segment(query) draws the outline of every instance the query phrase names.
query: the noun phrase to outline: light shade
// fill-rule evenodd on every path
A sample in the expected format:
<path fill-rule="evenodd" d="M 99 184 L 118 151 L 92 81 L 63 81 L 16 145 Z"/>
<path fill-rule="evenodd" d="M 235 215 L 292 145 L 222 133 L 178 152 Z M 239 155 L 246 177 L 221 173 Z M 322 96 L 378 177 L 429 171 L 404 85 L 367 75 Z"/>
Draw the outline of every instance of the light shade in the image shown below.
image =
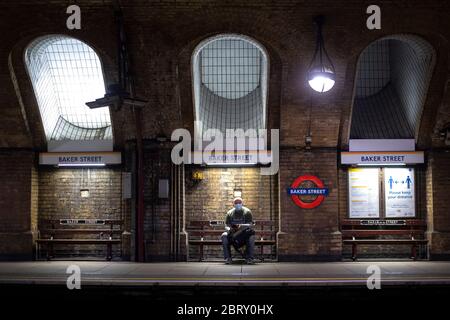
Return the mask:
<path fill-rule="evenodd" d="M 311 88 L 316 91 L 319 92 L 326 92 L 328 91 L 334 86 L 335 82 L 335 74 L 331 72 L 310 72 L 308 75 L 308 82 Z"/>
<path fill-rule="evenodd" d="M 335 83 L 335 71 L 334 66 L 325 49 L 324 42 L 322 34 L 322 26 L 324 22 L 324 16 L 318 16 L 313 19 L 317 27 L 317 31 L 316 46 L 314 54 L 308 69 L 308 82 L 312 89 L 316 91 L 321 93 L 326 92 L 332 89 Z"/>

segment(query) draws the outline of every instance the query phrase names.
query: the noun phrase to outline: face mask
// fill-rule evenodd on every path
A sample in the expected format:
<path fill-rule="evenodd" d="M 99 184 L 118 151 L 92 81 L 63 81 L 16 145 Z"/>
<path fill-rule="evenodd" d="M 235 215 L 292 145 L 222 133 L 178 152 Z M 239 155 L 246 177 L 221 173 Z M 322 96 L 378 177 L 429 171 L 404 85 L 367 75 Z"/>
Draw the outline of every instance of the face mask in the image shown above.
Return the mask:
<path fill-rule="evenodd" d="M 236 210 L 241 210 L 242 208 L 242 204 L 240 203 L 236 204 L 234 206 Z"/>

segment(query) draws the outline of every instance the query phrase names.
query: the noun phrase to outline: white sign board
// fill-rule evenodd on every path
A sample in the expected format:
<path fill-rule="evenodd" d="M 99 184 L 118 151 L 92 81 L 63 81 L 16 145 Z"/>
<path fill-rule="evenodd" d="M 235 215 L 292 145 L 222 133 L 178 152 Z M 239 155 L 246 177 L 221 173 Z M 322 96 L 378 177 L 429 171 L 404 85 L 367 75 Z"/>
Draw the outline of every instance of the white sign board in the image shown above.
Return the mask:
<path fill-rule="evenodd" d="M 421 150 L 417 152 L 341 152 L 341 163 L 344 164 L 370 165 L 374 165 L 379 164 L 379 165 L 394 164 L 402 165 L 403 164 L 413 164 L 424 163 L 424 154 Z"/>
<path fill-rule="evenodd" d="M 415 189 L 414 168 L 385 168 L 384 174 L 385 196 L 386 216 L 387 218 L 400 217 L 415 217 Z"/>
<path fill-rule="evenodd" d="M 258 163 L 266 164 L 272 162 L 272 158 L 271 151 L 263 150 L 265 151 L 259 150 L 261 151 L 251 151 L 243 152 L 245 151 L 225 152 L 217 152 L 219 151 L 208 153 L 206 152 L 203 154 L 199 152 L 194 152 L 194 158 L 199 157 L 205 164 L 210 165 L 254 165 Z"/>
<path fill-rule="evenodd" d="M 60 224 L 62 225 L 66 224 L 71 225 L 78 225 L 82 224 L 91 225 L 96 225 L 100 224 L 103 225 L 105 224 L 105 220 L 99 219 L 60 219 Z"/>
<path fill-rule="evenodd" d="M 379 168 L 349 168 L 349 218 L 379 218 Z"/>
<path fill-rule="evenodd" d="M 121 163 L 121 152 L 96 152 L 74 153 L 71 152 L 67 153 L 39 153 L 39 164 L 44 165 L 72 166 L 83 166 L 96 165 L 117 164 Z"/>
<path fill-rule="evenodd" d="M 365 152 L 380 151 L 387 152 L 392 151 L 396 152 L 401 151 L 415 151 L 415 139 L 349 139 L 349 151 L 360 152 Z"/>

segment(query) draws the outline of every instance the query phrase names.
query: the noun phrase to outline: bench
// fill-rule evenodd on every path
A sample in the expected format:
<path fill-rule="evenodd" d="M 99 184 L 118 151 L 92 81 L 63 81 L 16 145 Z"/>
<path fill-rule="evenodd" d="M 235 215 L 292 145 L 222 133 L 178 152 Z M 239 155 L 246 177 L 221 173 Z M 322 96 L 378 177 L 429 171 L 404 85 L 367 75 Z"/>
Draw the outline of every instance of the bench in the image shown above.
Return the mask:
<path fill-rule="evenodd" d="M 188 245 L 199 246 L 199 261 L 203 261 L 204 253 L 204 246 L 221 246 L 222 242 L 220 238 L 225 229 L 224 221 L 218 220 L 191 220 L 187 226 L 188 240 Z M 260 251 L 260 260 L 264 262 L 264 246 L 272 246 L 276 245 L 276 233 L 274 221 L 268 220 L 256 220 L 254 225 L 255 235 L 255 247 L 259 247 Z"/>
<path fill-rule="evenodd" d="M 392 220 L 394 219 L 376 220 L 369 220 L 365 219 L 361 220 L 349 219 L 341 221 L 341 228 L 343 244 L 352 246 L 352 259 L 354 262 L 357 258 L 357 245 L 411 245 L 411 253 L 410 258 L 416 260 L 417 258 L 417 247 L 420 245 L 426 245 L 429 241 L 425 239 L 426 223 L 424 220 L 416 219 Z M 382 238 L 386 236 L 389 238 Z"/>
<path fill-rule="evenodd" d="M 50 260 L 55 257 L 54 250 L 54 245 L 71 245 L 75 244 L 82 245 L 86 244 L 93 245 L 106 245 L 106 260 L 110 261 L 112 258 L 112 245 L 121 243 L 121 235 L 123 231 L 123 221 L 112 219 L 61 219 L 57 220 L 41 220 L 37 242 L 38 257 L 41 245 L 45 245 L 47 249 L 46 259 Z M 85 235 L 85 237 L 80 237 L 74 238 L 74 235 Z"/>

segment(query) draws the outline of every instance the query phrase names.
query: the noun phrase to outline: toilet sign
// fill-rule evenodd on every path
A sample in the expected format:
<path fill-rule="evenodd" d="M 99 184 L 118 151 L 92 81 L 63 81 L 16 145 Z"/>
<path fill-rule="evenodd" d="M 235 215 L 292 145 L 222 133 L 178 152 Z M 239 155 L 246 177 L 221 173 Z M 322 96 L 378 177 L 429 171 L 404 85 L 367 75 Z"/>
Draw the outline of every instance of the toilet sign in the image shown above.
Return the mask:
<path fill-rule="evenodd" d="M 306 209 L 311 209 L 315 208 L 320 205 L 328 194 L 328 188 L 325 187 L 324 184 L 318 177 L 310 175 L 304 175 L 296 178 L 292 184 L 290 188 L 288 188 L 288 193 L 295 204 L 300 207 Z M 301 187 L 302 184 L 309 181 L 313 183 L 316 187 L 309 188 Z M 310 197 L 315 196 L 317 197 L 312 201 L 304 201 L 306 196 Z"/>

